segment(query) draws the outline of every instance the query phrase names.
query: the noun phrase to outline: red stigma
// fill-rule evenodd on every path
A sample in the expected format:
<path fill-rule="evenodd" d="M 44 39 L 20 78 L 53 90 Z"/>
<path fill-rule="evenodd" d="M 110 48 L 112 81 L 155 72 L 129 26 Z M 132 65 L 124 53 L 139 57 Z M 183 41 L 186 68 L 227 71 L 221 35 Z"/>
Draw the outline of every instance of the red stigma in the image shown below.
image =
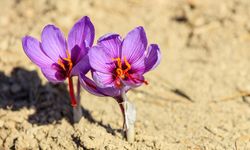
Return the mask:
<path fill-rule="evenodd" d="M 68 77 L 68 80 L 69 84 L 68 82 L 69 86 L 69 92 L 71 100 L 71 103 L 72 107 L 76 107 L 77 106 L 77 102 L 75 98 L 73 84 L 72 78 L 70 77 Z"/>
<path fill-rule="evenodd" d="M 124 58 L 125 68 L 122 63 L 121 58 L 117 57 L 119 58 L 114 58 L 111 60 L 116 61 L 116 66 L 117 66 L 115 70 L 116 77 L 115 81 L 115 85 L 117 88 L 121 88 L 123 84 L 122 83 L 120 79 L 125 79 L 126 77 L 130 79 L 131 80 L 136 83 L 141 82 L 146 83 L 144 84 L 148 85 L 148 82 L 146 80 L 142 80 L 137 78 L 132 77 L 129 73 L 129 72 L 131 69 L 131 65 L 127 60 L 125 56 Z"/>

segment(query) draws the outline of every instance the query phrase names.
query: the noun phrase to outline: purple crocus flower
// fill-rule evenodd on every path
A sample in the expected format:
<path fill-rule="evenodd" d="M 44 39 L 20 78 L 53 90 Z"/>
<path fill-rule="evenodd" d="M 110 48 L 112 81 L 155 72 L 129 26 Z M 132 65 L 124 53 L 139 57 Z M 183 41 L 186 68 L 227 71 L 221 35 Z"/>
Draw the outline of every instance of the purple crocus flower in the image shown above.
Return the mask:
<path fill-rule="evenodd" d="M 86 77 L 84 73 L 81 74 L 81 78 L 82 86 L 91 93 L 100 96 L 107 96 L 116 97 L 121 95 L 122 90 L 128 91 L 131 88 L 137 87 L 144 83 L 147 84 L 149 83 L 144 79 L 143 75 L 147 72 L 155 68 L 160 62 L 160 50 L 157 44 L 150 44 L 147 49 L 147 40 L 145 32 L 143 27 L 137 27 L 128 33 L 126 37 L 122 40 L 121 36 L 117 34 L 107 34 L 98 39 L 97 45 L 92 47 L 89 52 L 89 60 L 92 71 L 93 81 Z"/>
<path fill-rule="evenodd" d="M 69 33 L 67 41 L 64 36 L 60 29 L 53 25 L 49 25 L 45 26 L 41 34 L 41 42 L 34 38 L 30 36 L 25 36 L 22 40 L 23 49 L 32 62 L 39 66 L 42 72 L 47 79 L 51 82 L 55 83 L 62 82 L 66 79 L 68 79 L 72 106 L 76 106 L 77 104 L 74 94 L 72 79 L 72 76 L 78 75 L 80 72 L 84 74 L 88 72 L 90 68 L 87 54 L 89 49 L 93 44 L 95 32 L 94 27 L 89 18 L 85 16 L 75 23 Z"/>
<path fill-rule="evenodd" d="M 147 40 L 145 32 L 143 27 L 137 27 L 128 33 L 126 37 L 122 40 L 119 34 L 108 34 L 103 36 L 98 40 L 97 45 L 92 47 L 89 52 L 89 59 L 90 65 L 92 69 L 92 76 L 94 81 L 86 77 L 83 72 L 80 76 L 80 80 L 82 87 L 91 93 L 98 96 L 109 96 L 115 98 L 120 105 L 124 118 L 124 123 L 128 129 L 127 123 L 131 120 L 135 120 L 135 112 L 134 108 L 131 104 L 127 102 L 127 98 L 125 94 L 129 89 L 142 85 L 143 83 L 148 84 L 143 75 L 147 72 L 155 68 L 160 62 L 160 50 L 157 44 L 150 44 L 147 49 Z M 123 104 L 126 103 L 127 107 Z M 126 117 L 126 113 L 131 115 L 127 115 Z"/>

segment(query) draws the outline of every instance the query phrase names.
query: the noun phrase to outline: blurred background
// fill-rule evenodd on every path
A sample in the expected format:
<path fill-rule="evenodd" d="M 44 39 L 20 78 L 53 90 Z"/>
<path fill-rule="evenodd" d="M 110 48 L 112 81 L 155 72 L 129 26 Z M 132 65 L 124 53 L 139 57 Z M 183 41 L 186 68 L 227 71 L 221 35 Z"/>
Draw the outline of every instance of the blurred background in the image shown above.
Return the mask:
<path fill-rule="evenodd" d="M 0 149 L 197 149 L 250 149 L 250 101 L 248 97 L 250 90 L 250 0 L 229 0 L 225 1 L 207 0 L 156 0 L 152 1 L 142 0 L 108 0 L 104 1 L 98 0 L 74 0 L 70 1 L 62 0 L 0 0 Z M 76 21 L 85 15 L 89 16 L 95 27 L 96 34 L 95 41 L 102 35 L 111 32 L 120 34 L 124 37 L 128 32 L 137 26 L 143 26 L 146 32 L 149 43 L 156 43 L 160 46 L 162 55 L 161 64 L 153 71 L 146 74 L 146 79 L 149 83 L 129 92 L 129 98 L 136 105 L 137 111 L 136 134 L 136 141 L 132 144 L 127 143 L 122 137 L 121 131 L 122 125 L 122 118 L 117 103 L 111 98 L 95 97 L 84 91 L 82 93 L 82 103 L 84 115 L 79 124 L 72 126 L 71 121 L 72 110 L 69 104 L 69 98 L 66 84 L 55 85 L 48 83 L 37 66 L 31 63 L 23 51 L 21 43 L 21 38 L 26 35 L 30 35 L 39 39 L 43 27 L 48 24 L 54 24 L 61 29 L 66 35 Z"/>

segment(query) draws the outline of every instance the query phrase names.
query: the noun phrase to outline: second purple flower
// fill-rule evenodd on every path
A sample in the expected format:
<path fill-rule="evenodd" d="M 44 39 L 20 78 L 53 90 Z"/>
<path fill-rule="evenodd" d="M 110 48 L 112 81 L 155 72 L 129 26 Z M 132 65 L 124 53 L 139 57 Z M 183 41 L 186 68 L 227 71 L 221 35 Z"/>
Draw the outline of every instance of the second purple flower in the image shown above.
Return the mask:
<path fill-rule="evenodd" d="M 93 81 L 87 77 L 83 73 L 80 78 L 81 84 L 89 92 L 98 96 L 109 96 L 114 98 L 118 102 L 122 112 L 124 121 L 124 129 L 126 132 L 127 139 L 132 142 L 134 139 L 134 125 L 136 118 L 136 111 L 134 105 L 127 100 L 126 92 L 130 89 L 142 85 L 143 83 L 148 84 L 143 75 L 147 72 L 155 68 L 160 62 L 161 56 L 159 47 L 155 44 L 151 44 L 147 49 L 147 40 L 145 32 L 143 27 L 137 27 L 128 33 L 126 37 L 122 40 L 119 34 L 107 34 L 103 36 L 98 40 L 97 45 L 92 47 L 89 52 L 89 59 L 92 72 Z"/>

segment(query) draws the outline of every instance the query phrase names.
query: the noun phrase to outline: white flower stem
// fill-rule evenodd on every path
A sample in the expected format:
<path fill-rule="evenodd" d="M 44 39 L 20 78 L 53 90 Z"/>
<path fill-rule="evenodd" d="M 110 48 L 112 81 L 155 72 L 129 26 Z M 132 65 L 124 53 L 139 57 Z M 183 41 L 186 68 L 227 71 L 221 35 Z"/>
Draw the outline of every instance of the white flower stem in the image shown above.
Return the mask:
<path fill-rule="evenodd" d="M 132 103 L 129 102 L 127 97 L 125 91 L 123 91 L 121 96 L 123 101 L 122 106 L 123 104 L 124 114 L 124 129 L 126 133 L 126 137 L 128 142 L 133 142 L 134 140 L 135 131 L 134 130 L 134 125 L 136 117 L 136 113 L 135 108 Z"/>
<path fill-rule="evenodd" d="M 74 123 L 78 123 L 80 120 L 82 116 L 81 102 L 80 91 L 81 90 L 80 83 L 79 79 L 78 78 L 77 85 L 76 98 L 77 104 L 74 108 L 73 106 L 73 119 Z"/>

